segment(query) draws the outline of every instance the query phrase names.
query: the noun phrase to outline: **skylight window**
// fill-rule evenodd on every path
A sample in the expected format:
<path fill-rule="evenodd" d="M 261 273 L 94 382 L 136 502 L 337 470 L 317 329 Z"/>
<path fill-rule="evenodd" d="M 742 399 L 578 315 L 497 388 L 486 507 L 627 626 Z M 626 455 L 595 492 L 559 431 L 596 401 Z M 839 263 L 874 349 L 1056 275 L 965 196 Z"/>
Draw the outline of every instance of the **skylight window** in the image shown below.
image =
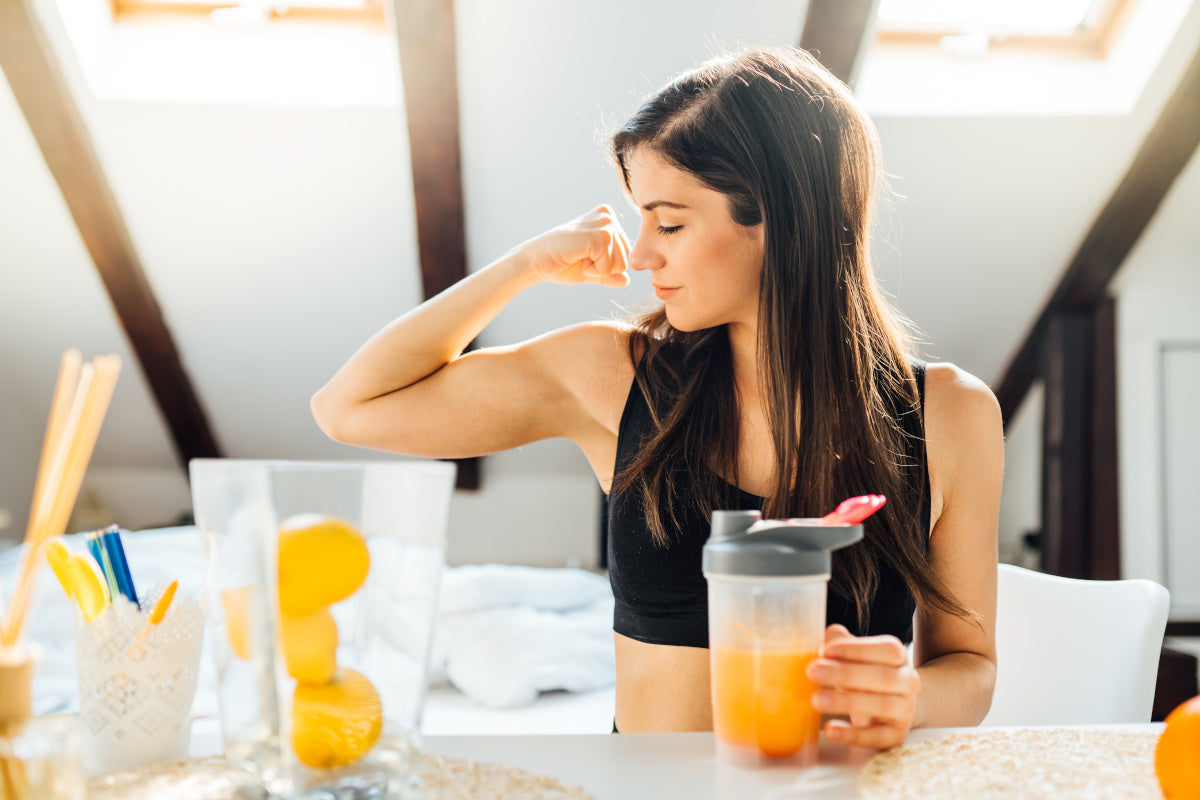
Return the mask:
<path fill-rule="evenodd" d="M 881 0 L 877 20 L 880 42 L 886 44 L 932 45 L 974 55 L 995 48 L 1034 49 L 1059 52 L 1080 57 L 1105 58 L 1134 0 L 972 0 Z"/>
<path fill-rule="evenodd" d="M 1091 0 L 982 0 L 970 3 L 956 2 L 952 0 L 881 0 L 878 14 L 880 21 L 896 27 L 911 26 L 915 29 L 967 25 L 1026 31 L 1055 31 L 1072 30 L 1084 23 L 1090 11 L 1094 12 L 1102 4 Z"/>
<path fill-rule="evenodd" d="M 139 21 L 143 18 L 166 14 L 200 16 L 210 16 L 213 21 L 250 22 L 286 18 L 317 18 L 327 21 L 363 21 L 381 28 L 384 24 L 383 0 L 108 0 L 113 19 L 119 21 Z"/>

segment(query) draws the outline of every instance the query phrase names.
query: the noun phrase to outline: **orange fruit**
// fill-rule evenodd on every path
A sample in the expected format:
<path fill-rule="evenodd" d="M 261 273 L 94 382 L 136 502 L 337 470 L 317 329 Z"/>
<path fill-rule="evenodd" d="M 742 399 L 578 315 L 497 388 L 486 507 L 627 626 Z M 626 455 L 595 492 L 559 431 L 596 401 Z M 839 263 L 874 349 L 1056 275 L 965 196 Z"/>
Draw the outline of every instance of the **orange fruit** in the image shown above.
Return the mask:
<path fill-rule="evenodd" d="M 338 644 L 338 631 L 333 616 L 327 608 L 303 617 L 280 616 L 282 649 L 288 673 L 293 678 L 302 682 L 321 684 L 329 682 L 336 671 L 336 652 Z M 252 649 L 249 627 L 250 623 L 249 606 L 252 587 L 248 585 L 222 591 L 220 596 L 226 617 L 225 629 L 233 653 L 239 659 L 250 660 Z"/>
<path fill-rule="evenodd" d="M 366 677 L 350 668 L 338 671 L 334 680 L 326 685 L 318 686 L 301 683 L 295 687 L 292 703 L 292 744 L 295 754 L 302 763 L 313 768 L 333 768 L 351 764 L 366 755 L 378 739 L 382 729 L 382 705 L 378 693 Z"/>
<path fill-rule="evenodd" d="M 1166 719 L 1166 726 L 1157 743 L 1155 755 L 1155 768 L 1159 783 L 1166 800 L 1200 800 L 1200 695 L 1185 702 L 1171 712 Z"/>
<path fill-rule="evenodd" d="M 251 648 L 249 632 L 249 609 L 248 605 L 251 594 L 252 586 L 247 585 L 231 589 L 223 590 L 220 595 L 226 618 L 226 632 L 232 651 L 237 658 L 244 660 L 250 660 Z"/>
<path fill-rule="evenodd" d="M 319 685 L 330 683 L 337 670 L 336 653 L 338 642 L 338 630 L 332 614 L 328 609 L 322 609 L 308 616 L 299 618 L 281 615 L 281 633 L 282 647 L 288 674 L 298 682 Z"/>
<path fill-rule="evenodd" d="M 314 514 L 304 514 L 285 520 L 280 527 L 278 543 L 278 585 L 281 610 L 287 616 L 304 617 L 350 596 L 363 584 L 369 570 L 370 559 L 365 539 L 353 525 L 338 518 Z"/>

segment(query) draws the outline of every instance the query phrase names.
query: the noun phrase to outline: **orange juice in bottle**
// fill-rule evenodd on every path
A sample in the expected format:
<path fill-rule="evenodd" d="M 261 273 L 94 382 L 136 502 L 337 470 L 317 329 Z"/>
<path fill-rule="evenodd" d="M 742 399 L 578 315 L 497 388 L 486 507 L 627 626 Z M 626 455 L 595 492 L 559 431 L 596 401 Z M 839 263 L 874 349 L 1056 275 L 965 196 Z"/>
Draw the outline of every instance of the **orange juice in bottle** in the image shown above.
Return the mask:
<path fill-rule="evenodd" d="M 811 751 L 818 739 L 820 716 L 812 707 L 811 697 L 816 688 L 805 672 L 807 665 L 817 656 L 816 652 L 786 652 L 752 651 L 718 646 L 712 653 L 714 731 L 718 739 L 726 745 L 744 750 L 743 755 L 752 759 L 759 755 L 771 758 L 788 758 L 807 748 Z"/>
<path fill-rule="evenodd" d="M 712 534 L 703 552 L 703 566 L 708 585 L 713 717 L 718 759 L 743 765 L 791 764 L 807 766 L 816 763 L 820 718 L 810 702 L 816 686 L 806 675 L 807 666 L 817 655 L 824 637 L 826 598 L 831 550 L 860 540 L 862 525 L 824 525 L 818 520 L 763 521 L 758 511 L 718 511 L 713 513 Z"/>

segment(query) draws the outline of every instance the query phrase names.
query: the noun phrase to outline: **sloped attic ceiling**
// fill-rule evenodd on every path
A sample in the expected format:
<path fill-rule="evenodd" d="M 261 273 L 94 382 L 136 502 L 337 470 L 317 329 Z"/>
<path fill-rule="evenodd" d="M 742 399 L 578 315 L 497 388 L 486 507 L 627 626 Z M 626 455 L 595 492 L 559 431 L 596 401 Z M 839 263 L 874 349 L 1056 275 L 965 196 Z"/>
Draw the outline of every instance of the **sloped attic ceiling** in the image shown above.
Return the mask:
<path fill-rule="evenodd" d="M 287 100 L 149 99 L 101 91 L 78 68 L 72 75 L 76 95 L 136 247 L 225 453 L 234 457 L 357 458 L 365 454 L 327 441 L 310 421 L 307 398 L 369 334 L 420 300 L 406 127 L 400 106 L 351 91 L 352 102 Z M 880 278 L 900 306 L 927 333 L 927 353 L 995 382 L 1131 158 L 1200 38 L 1200 14 L 1192 7 L 1131 113 L 1107 115 L 875 115 L 895 196 L 881 214 L 877 253 Z M 722 46 L 795 43 L 804 18 L 804 4 L 774 0 L 750 5 L 723 0 L 678 5 L 617 2 L 601 7 L 536 0 L 505 4 L 470 0 L 456 4 L 468 265 L 476 269 L 520 241 L 601 201 L 625 208 L 602 146 L 602 132 L 631 113 L 644 93 Z M 6 84 L 0 84 L 0 263 L 4 288 L 0 295 L 0 505 L 13 509 L 20 528 L 59 356 L 66 347 L 122 354 L 127 364 L 93 462 L 96 485 L 142 484 L 142 525 L 164 520 L 187 499 L 168 437 L 77 233 Z M 484 334 L 483 344 L 508 343 L 558 326 L 643 306 L 651 299 L 645 275 L 624 291 L 538 287 L 514 302 Z M 583 458 L 556 442 L 497 459 L 499 465 L 531 475 L 568 474 L 590 481 Z M 76 63 L 60 24 L 54 44 L 68 65 Z M 396 70 L 385 52 L 370 68 Z M 380 97 L 396 85 L 389 74 Z"/>

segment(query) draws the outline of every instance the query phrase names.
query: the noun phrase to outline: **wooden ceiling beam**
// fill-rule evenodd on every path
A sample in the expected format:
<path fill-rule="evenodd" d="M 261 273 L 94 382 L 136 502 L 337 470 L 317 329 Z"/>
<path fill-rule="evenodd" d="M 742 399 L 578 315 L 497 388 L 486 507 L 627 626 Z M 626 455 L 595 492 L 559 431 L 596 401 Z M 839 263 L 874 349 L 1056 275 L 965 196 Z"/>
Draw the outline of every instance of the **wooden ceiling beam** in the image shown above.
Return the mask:
<path fill-rule="evenodd" d="M 868 39 L 873 31 L 879 0 L 810 0 L 799 45 L 803 49 L 811 51 L 837 78 L 852 86 L 859 66 L 868 46 Z"/>
<path fill-rule="evenodd" d="M 1095 220 L 1049 300 L 1006 368 L 996 390 L 1005 424 L 1015 415 L 1032 384 L 1039 376 L 1043 347 L 1052 320 L 1058 312 L 1092 309 L 1104 301 L 1108 285 L 1139 239 L 1173 184 L 1200 145 L 1200 51 L 1197 51 L 1121 181 Z"/>
<path fill-rule="evenodd" d="M 58 60 L 29 0 L 0 0 L 0 65 L 95 266 L 169 429 L 175 451 L 183 464 L 196 457 L 218 457 L 222 455 L 153 292 L 145 274 Z"/>
<path fill-rule="evenodd" d="M 424 298 L 429 299 L 467 276 L 463 187 L 461 163 L 454 0 L 393 0 L 394 29 L 397 36 L 410 147 L 420 266 Z M 479 489 L 479 458 L 458 459 L 458 488 Z"/>

